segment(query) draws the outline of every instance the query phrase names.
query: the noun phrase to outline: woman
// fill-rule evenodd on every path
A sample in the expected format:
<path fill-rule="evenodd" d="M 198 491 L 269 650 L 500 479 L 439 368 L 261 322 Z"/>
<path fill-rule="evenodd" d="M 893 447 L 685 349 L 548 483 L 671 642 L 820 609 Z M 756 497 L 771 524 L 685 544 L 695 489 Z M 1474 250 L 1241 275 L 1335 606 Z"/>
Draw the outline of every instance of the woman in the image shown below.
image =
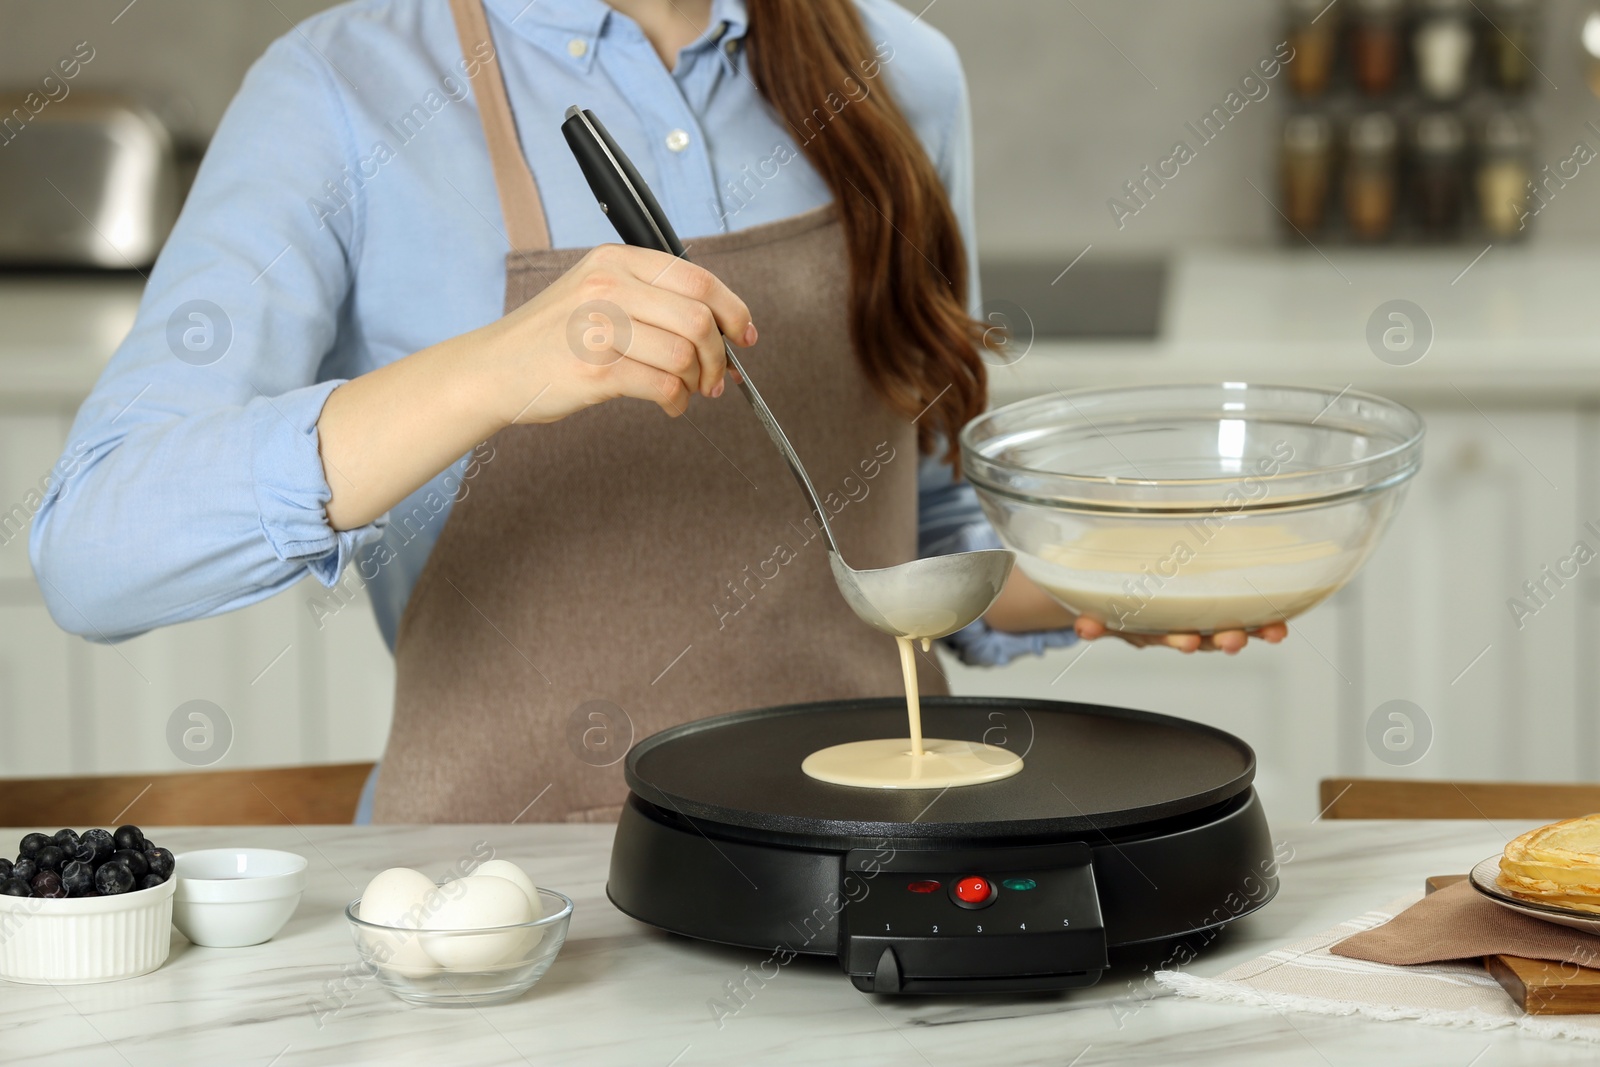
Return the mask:
<path fill-rule="evenodd" d="M 137 323 L 79 415 L 71 440 L 80 473 L 42 509 L 31 538 L 34 562 L 53 615 L 68 629 L 106 640 L 256 602 L 310 574 L 367 586 L 397 664 L 396 716 L 381 771 L 363 804 L 380 822 L 612 818 L 625 792 L 614 756 L 632 738 L 696 717 L 742 708 L 899 690 L 893 647 L 854 618 L 836 591 L 802 499 L 743 401 L 729 397 L 720 334 L 733 340 L 825 492 L 845 556 L 858 568 L 993 542 L 969 491 L 951 475 L 957 432 L 985 403 L 984 374 L 966 301 L 972 272 L 970 142 L 964 84 L 950 44 L 889 0 L 360 0 L 311 19 L 268 50 L 230 108 L 146 292 Z M 605 243 L 616 240 L 560 138 L 560 117 L 572 102 L 595 109 L 638 165 L 687 243 L 690 262 Z M 1071 640 L 1073 619 L 1018 573 L 986 618 L 951 642 L 968 659 L 989 662 Z M 1244 633 L 1165 638 L 1181 649 L 1243 647 Z M 928 659 L 924 692 L 944 691 Z"/>

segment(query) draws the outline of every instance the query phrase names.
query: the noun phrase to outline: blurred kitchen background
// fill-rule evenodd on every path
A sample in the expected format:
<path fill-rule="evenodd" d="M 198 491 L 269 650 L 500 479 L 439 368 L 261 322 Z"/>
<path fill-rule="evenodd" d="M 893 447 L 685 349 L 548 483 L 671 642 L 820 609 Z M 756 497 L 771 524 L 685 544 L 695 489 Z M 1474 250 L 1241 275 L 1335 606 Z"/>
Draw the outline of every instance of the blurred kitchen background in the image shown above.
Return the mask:
<path fill-rule="evenodd" d="M 1600 767 L 1600 561 L 1551 578 L 1579 541 L 1600 552 L 1600 166 L 1600 59 L 1600 14 L 1580 0 L 1321 0 L 941 0 L 909 2 L 962 52 L 973 97 L 980 246 L 988 314 L 1011 338 L 992 375 L 995 402 L 1087 385 L 1159 380 L 1276 380 L 1375 390 L 1418 407 L 1430 424 L 1426 461 L 1395 528 L 1357 581 L 1298 622 L 1284 647 L 1193 658 L 1106 641 L 984 672 L 948 664 L 955 690 L 1111 703 L 1188 716 L 1237 733 L 1257 748 L 1264 801 L 1278 819 L 1316 815 L 1315 781 L 1335 773 L 1465 779 L 1597 780 Z M 0 271 L 0 776 L 183 769 L 166 736 L 173 710 L 194 699 L 213 703 L 232 725 L 223 768 L 373 759 L 387 732 L 393 667 L 359 591 L 339 601 L 313 583 L 248 610 L 104 647 L 62 634 L 47 617 L 26 558 L 27 499 L 56 462 L 74 411 L 132 318 L 142 280 L 124 261 L 152 241 L 250 62 L 296 21 L 330 5 L 312 0 L 81 0 L 70 5 L 0 0 L 0 92 L 38 90 L 61 62 L 79 58 L 69 100 L 108 92 L 138 103 L 167 133 L 113 109 L 86 115 L 120 140 L 121 230 L 99 234 L 65 200 L 94 199 L 105 152 L 54 131 L 81 187 L 51 192 L 15 146 L 0 147 L 0 259 L 31 264 Z M 1385 345 L 1389 302 L 1410 301 L 1410 334 Z"/>

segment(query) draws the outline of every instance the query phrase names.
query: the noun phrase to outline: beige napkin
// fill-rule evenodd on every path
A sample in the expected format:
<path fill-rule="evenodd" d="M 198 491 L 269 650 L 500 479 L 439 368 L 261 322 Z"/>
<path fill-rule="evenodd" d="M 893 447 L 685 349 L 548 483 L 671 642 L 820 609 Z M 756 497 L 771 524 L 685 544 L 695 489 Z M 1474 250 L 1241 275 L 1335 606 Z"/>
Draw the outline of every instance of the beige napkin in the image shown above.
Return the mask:
<path fill-rule="evenodd" d="M 1600 937 L 1516 913 L 1487 899 L 1464 880 L 1427 895 L 1383 925 L 1351 936 L 1331 946 L 1330 951 L 1335 955 L 1393 965 L 1409 965 L 1468 959 L 1489 955 L 1506 955 L 1592 966 L 1600 957 Z"/>

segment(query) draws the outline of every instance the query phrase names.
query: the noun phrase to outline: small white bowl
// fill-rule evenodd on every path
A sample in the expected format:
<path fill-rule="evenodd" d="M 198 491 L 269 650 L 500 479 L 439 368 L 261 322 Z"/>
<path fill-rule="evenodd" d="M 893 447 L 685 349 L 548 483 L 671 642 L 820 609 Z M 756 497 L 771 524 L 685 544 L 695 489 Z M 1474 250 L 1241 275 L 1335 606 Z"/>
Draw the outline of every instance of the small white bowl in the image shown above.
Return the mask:
<path fill-rule="evenodd" d="M 0 978 L 26 984 L 80 984 L 129 978 L 155 970 L 169 957 L 175 877 L 153 888 L 111 896 L 74 898 L 0 897 Z"/>
<path fill-rule="evenodd" d="M 308 860 L 294 853 L 266 849 L 234 848 L 198 850 L 178 854 L 175 858 L 175 872 L 170 882 L 176 883 L 171 922 L 195 945 L 210 947 L 240 947 L 259 944 L 273 938 L 297 909 L 306 885 Z"/>

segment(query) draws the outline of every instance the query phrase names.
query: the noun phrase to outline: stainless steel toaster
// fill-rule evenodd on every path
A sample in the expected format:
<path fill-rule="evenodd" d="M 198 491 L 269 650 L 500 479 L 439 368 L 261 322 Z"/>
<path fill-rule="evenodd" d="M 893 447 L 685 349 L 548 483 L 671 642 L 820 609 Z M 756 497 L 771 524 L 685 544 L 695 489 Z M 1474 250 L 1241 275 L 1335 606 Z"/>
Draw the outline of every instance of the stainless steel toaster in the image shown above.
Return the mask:
<path fill-rule="evenodd" d="M 164 125 L 147 109 L 115 95 L 76 92 L 60 100 L 42 103 L 38 94 L 0 94 L 0 266 L 30 265 L 121 269 L 144 268 L 152 263 L 176 219 L 179 192 L 173 140 Z"/>

